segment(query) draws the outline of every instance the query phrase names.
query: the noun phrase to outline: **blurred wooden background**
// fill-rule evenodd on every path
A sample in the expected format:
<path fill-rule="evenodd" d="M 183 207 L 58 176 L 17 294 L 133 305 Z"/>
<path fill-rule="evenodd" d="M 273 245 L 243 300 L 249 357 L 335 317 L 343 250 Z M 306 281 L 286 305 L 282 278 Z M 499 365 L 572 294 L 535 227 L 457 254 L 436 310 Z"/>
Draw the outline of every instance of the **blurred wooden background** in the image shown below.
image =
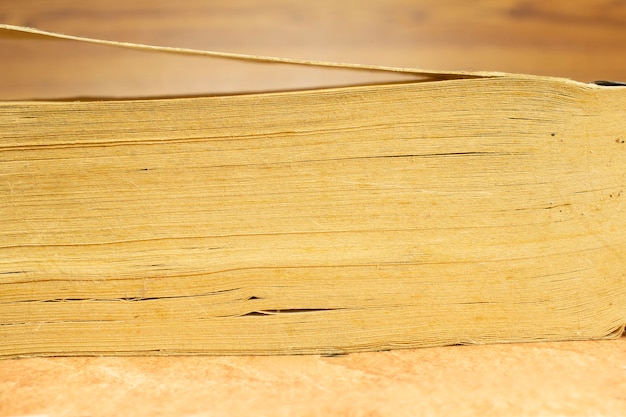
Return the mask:
<path fill-rule="evenodd" d="M 482 346 L 468 346 L 360 354 L 334 358 L 315 357 L 81 358 L 26 359 L 0 362 L 0 416 L 36 415 L 73 416 L 216 416 L 239 415 L 272 416 L 418 416 L 422 415 L 489 416 L 531 415 L 536 416 L 626 416 L 626 337 L 616 341 Z M 288 57 L 434 69 L 491 70 L 561 76 L 586 81 L 601 79 L 626 81 L 626 0 L 474 0 L 317 0 L 228 0 L 166 0 L 0 0 L 0 22 L 83 36 L 170 46 Z M 376 80 L 372 74 L 247 64 L 200 58 L 181 58 L 55 41 L 0 41 L 0 99 L 94 96 L 135 96 L 218 93 L 311 87 Z"/>
<path fill-rule="evenodd" d="M 0 22 L 83 36 L 151 44 L 287 57 L 433 69 L 492 70 L 568 77 L 582 81 L 605 80 L 626 80 L 626 0 L 479 0 L 470 2 L 462 0 L 320 0 L 313 2 L 293 0 L 188 0 L 181 2 L 158 0 L 110 0 L 106 1 L 48 0 L 1 0 L 0 5 Z M 209 59 L 172 57 L 58 42 L 0 41 L 2 64 L 0 98 L 63 97 L 82 95 L 123 96 L 215 93 L 308 87 L 374 80 L 373 75 L 317 70 L 300 70 L 278 66 L 242 64 Z"/>

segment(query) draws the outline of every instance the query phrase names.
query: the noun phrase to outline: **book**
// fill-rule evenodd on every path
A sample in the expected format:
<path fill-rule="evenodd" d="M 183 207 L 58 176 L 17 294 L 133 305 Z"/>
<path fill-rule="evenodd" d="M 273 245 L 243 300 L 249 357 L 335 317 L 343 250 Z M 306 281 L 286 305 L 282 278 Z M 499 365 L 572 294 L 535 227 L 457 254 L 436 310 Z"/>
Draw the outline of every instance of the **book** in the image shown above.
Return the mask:
<path fill-rule="evenodd" d="M 165 53 L 180 53 L 298 65 L 334 66 L 340 69 L 415 73 L 415 81 L 279 92 L 193 97 L 120 99 L 0 101 L 0 357 L 44 355 L 233 354 L 342 354 L 351 352 L 461 344 L 618 338 L 626 323 L 626 173 L 626 88 L 616 83 L 587 84 L 560 78 L 485 72 L 442 72 L 237 55 L 101 41 L 3 25 L 0 33 L 108 44 Z"/>

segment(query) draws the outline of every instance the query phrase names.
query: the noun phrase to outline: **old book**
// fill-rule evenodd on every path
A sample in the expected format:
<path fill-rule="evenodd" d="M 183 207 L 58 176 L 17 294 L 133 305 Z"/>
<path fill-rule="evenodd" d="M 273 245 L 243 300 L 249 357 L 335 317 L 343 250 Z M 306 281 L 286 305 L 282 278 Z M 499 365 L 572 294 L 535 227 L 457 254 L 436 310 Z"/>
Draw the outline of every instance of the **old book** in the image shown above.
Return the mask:
<path fill-rule="evenodd" d="M 416 81 L 285 92 L 157 99 L 0 102 L 0 356 L 111 354 L 325 354 L 453 344 L 618 338 L 626 323 L 626 117 L 626 88 L 618 85 L 586 84 L 564 79 L 499 73 L 430 72 L 421 70 L 346 65 L 352 69 L 414 73 Z M 99 42 L 4 25 L 2 33 Z M 221 55 L 214 53 L 126 44 L 115 45 L 164 52 Z M 287 64 L 343 66 L 329 63 L 278 60 Z M 278 59 L 222 54 L 226 58 L 274 61 Z"/>

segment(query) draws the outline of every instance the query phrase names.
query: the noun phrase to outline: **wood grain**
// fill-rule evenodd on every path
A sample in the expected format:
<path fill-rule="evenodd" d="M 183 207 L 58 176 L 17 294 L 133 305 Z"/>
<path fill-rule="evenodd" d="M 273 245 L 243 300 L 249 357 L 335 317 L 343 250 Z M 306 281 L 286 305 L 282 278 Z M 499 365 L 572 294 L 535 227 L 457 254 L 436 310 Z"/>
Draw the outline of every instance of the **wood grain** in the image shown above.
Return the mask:
<path fill-rule="evenodd" d="M 60 358 L 0 361 L 0 416 L 86 416 L 95 417 L 116 415 L 151 416 L 336 416 L 392 416 L 397 417 L 442 416 L 618 416 L 626 414 L 626 339 L 615 341 L 577 343 L 573 342 L 509 345 L 469 346 L 357 354 L 334 357 L 306 356 L 269 357 L 224 357 Z"/>
<path fill-rule="evenodd" d="M 182 5 L 169 1 L 95 2 L 23 0 L 0 4 L 0 21 L 78 35 L 132 42 L 299 58 L 448 70 L 492 70 L 568 77 L 583 81 L 602 79 L 626 80 L 626 65 L 623 58 L 626 51 L 626 4 L 622 1 L 580 1 L 573 4 L 564 0 L 548 2 L 511 0 L 466 2 L 459 0 L 447 0 L 438 2 L 395 0 L 297 2 L 293 0 L 272 0 L 261 3 L 251 0 L 237 0 L 226 2 L 191 0 Z M 42 47 L 23 42 L 2 42 L 0 47 L 3 57 L 3 83 L 0 93 L 3 98 L 50 97 L 86 95 L 132 95 L 193 94 L 304 87 L 364 80 L 353 73 L 284 69 L 272 66 L 263 69 L 214 61 L 136 55 L 106 48 L 85 48 L 52 42 Z"/>

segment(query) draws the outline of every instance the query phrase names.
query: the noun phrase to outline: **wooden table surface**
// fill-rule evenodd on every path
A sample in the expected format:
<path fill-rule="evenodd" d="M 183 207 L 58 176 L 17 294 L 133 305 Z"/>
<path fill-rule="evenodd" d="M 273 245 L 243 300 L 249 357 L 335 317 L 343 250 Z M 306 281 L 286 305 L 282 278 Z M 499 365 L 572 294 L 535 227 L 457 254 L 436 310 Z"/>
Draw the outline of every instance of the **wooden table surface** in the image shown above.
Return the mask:
<path fill-rule="evenodd" d="M 0 416 L 44 415 L 57 416 L 219 416 L 242 415 L 269 416 L 417 416 L 422 415 L 489 416 L 626 416 L 626 337 L 613 341 L 570 342 L 514 345 L 466 346 L 360 354 L 338 357 L 299 356 L 267 357 L 182 357 L 40 358 L 0 361 Z M 424 0 L 319 0 L 313 3 L 294 0 L 167 1 L 159 0 L 81 2 L 76 0 L 0 1 L 0 22 L 77 35 L 143 43 L 266 55 L 435 69 L 492 70 L 560 76 L 586 81 L 601 79 L 626 81 L 626 1 L 450 0 L 431 2 Z M 380 80 L 376 74 L 235 63 L 209 59 L 172 57 L 51 41 L 40 42 L 0 40 L 0 99 L 100 96 L 182 95 L 299 88 Z"/>

